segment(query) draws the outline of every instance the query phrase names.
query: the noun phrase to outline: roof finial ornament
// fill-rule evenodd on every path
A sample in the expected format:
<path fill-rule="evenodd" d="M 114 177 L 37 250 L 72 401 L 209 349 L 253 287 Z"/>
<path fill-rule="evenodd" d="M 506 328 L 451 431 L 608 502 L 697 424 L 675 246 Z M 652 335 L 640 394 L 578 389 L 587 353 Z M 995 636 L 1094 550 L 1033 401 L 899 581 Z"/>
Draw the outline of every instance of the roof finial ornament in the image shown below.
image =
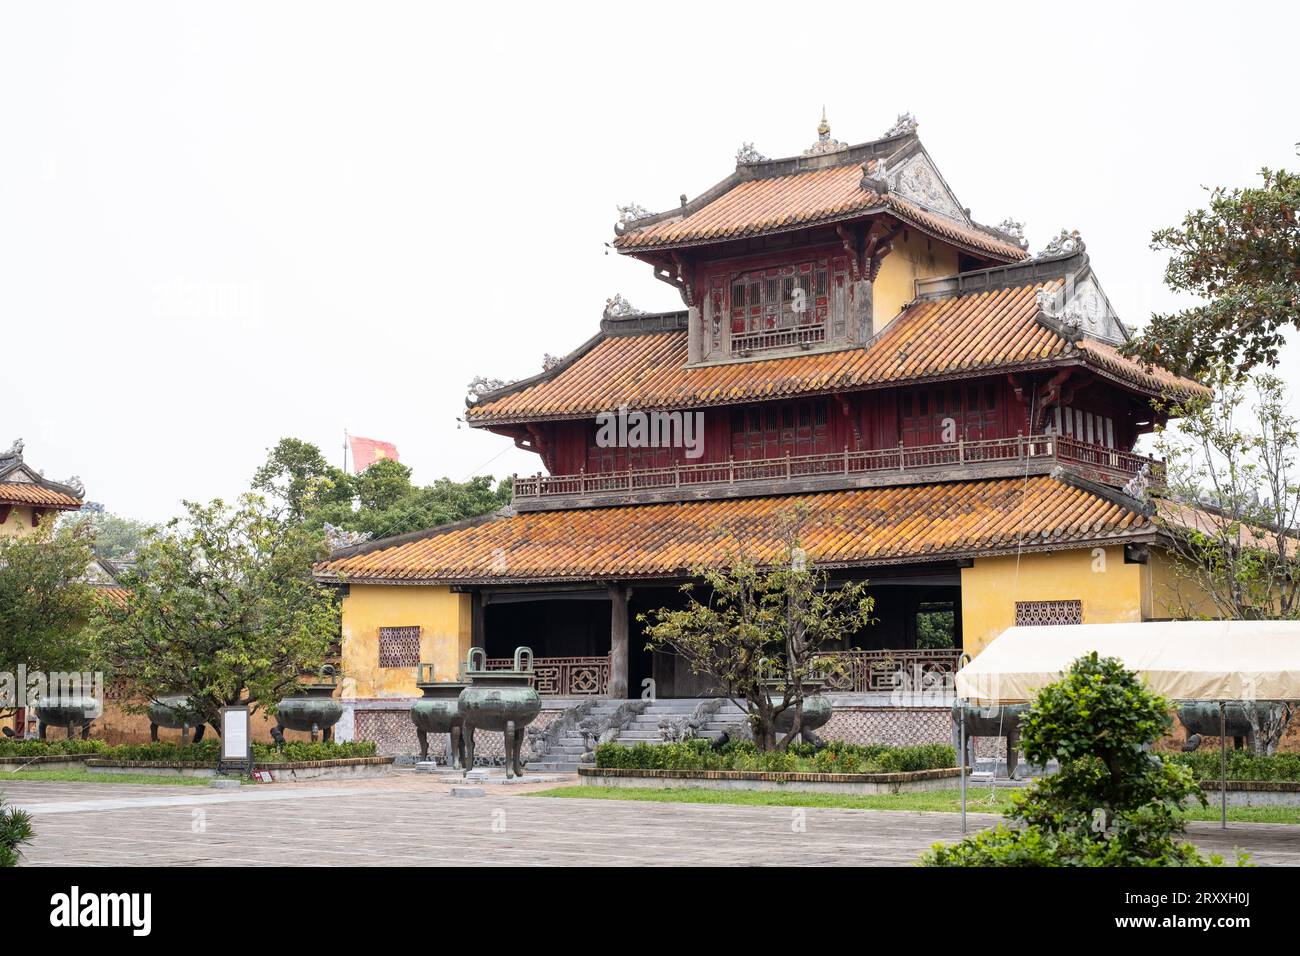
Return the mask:
<path fill-rule="evenodd" d="M 899 113 L 893 126 L 886 132 L 882 138 L 886 139 L 915 132 L 919 124 L 915 116 L 909 112 Z"/>
<path fill-rule="evenodd" d="M 836 152 L 847 148 L 847 144 L 842 143 L 830 137 L 830 127 L 824 105 L 818 128 L 818 140 L 808 149 L 802 153 L 806 156 L 810 156 Z"/>
<path fill-rule="evenodd" d="M 1024 249 L 1028 249 L 1028 243 L 1024 234 L 1024 223 L 1008 217 L 995 227 L 1000 232 L 1004 235 L 1012 239 Z"/>
<path fill-rule="evenodd" d="M 625 226 L 639 219 L 644 218 L 650 215 L 649 211 L 642 206 L 636 203 L 631 203 L 627 205 L 621 205 L 616 207 L 620 217 L 619 223 Z"/>
<path fill-rule="evenodd" d="M 631 305 L 619 292 L 612 297 L 606 300 L 604 318 L 616 318 L 643 315 L 647 313 Z"/>
<path fill-rule="evenodd" d="M 0 455 L 0 457 L 14 457 L 21 458 L 24 446 L 24 441 L 20 438 L 13 441 L 10 447 L 7 451 Z"/>
<path fill-rule="evenodd" d="M 736 161 L 737 165 L 749 165 L 765 161 L 769 158 L 757 151 L 752 142 L 743 142 L 741 146 L 736 153 Z"/>
<path fill-rule="evenodd" d="M 85 492 L 85 486 L 79 476 L 74 475 L 62 483 L 73 491 L 77 497 L 84 498 Z"/>
<path fill-rule="evenodd" d="M 1073 255 L 1084 251 L 1086 247 L 1077 229 L 1070 231 L 1062 229 L 1059 235 L 1052 239 L 1034 258 L 1040 259 L 1061 258 Z"/>

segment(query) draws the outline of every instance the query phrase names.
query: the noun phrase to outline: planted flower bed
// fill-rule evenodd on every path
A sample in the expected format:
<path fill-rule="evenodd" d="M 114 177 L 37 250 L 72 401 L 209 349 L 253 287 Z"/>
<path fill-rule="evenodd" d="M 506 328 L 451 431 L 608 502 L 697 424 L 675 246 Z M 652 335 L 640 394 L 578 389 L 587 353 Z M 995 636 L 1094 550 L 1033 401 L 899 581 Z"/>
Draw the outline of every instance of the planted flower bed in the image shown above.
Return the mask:
<path fill-rule="evenodd" d="M 710 789 L 787 790 L 872 794 L 947 788 L 958 774 L 953 747 L 936 744 L 905 747 L 850 744 L 834 740 L 819 751 L 810 745 L 797 745 L 784 752 L 762 752 L 748 742 L 732 742 L 715 751 L 708 741 L 699 740 L 673 744 L 628 746 L 607 743 L 596 748 L 596 767 L 579 767 L 580 782 L 584 785 L 626 787 L 701 787 Z"/>

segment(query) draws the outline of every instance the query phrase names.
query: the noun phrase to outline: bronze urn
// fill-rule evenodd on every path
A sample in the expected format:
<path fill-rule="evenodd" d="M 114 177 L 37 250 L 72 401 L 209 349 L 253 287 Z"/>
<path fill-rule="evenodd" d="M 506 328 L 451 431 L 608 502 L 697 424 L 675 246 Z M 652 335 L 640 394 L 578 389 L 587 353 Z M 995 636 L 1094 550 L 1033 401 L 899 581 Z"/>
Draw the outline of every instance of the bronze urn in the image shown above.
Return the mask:
<path fill-rule="evenodd" d="M 833 702 L 821 693 L 826 680 L 818 678 L 803 678 L 802 683 L 804 690 L 800 736 L 805 743 L 822 744 L 815 731 L 829 721 L 833 713 Z M 774 707 L 780 707 L 785 703 L 784 679 L 771 679 L 763 682 L 767 688 Z M 795 709 L 791 707 L 780 713 L 776 719 L 775 728 L 778 733 L 788 733 L 794 725 Z"/>
<path fill-rule="evenodd" d="M 332 727 L 342 717 L 344 705 L 333 696 L 338 684 L 336 670 L 331 665 L 324 665 L 314 680 L 302 683 L 302 694 L 291 697 L 283 698 L 277 706 L 277 725 L 272 731 L 272 736 L 278 746 L 283 746 L 285 728 L 311 733 L 311 741 L 316 743 L 318 732 L 326 743 L 332 739 Z"/>
<path fill-rule="evenodd" d="M 194 731 L 192 741 L 197 744 L 202 740 L 206 728 L 204 722 L 189 709 L 189 697 L 184 694 L 161 695 L 149 704 L 147 712 L 150 722 L 150 737 L 152 742 L 158 742 L 158 728 L 177 729 L 181 730 L 181 742 L 183 746 L 190 741 L 190 729 Z"/>
<path fill-rule="evenodd" d="M 445 762 L 454 769 L 470 768 L 465 762 L 466 739 L 462 732 L 463 724 L 459 701 L 462 692 L 470 685 L 462 681 L 434 681 L 434 664 L 420 663 L 417 684 L 423 696 L 412 704 L 411 718 L 416 728 L 422 762 L 428 761 L 428 736 L 431 732 L 448 734 L 448 742 L 445 752 Z"/>
<path fill-rule="evenodd" d="M 48 727 L 52 725 L 66 727 L 68 739 L 75 737 L 79 729 L 81 739 L 88 739 L 91 725 L 94 719 L 102 715 L 102 705 L 94 696 L 61 695 L 56 697 L 43 698 L 37 702 L 34 709 L 37 717 L 39 739 L 45 740 Z"/>
<path fill-rule="evenodd" d="M 533 651 L 522 646 L 515 649 L 512 669 L 488 670 L 485 649 L 476 647 L 469 650 L 464 676 L 471 682 L 459 695 L 459 705 L 464 727 L 465 769 L 472 769 L 474 754 L 474 729 L 479 728 L 491 731 L 501 731 L 504 736 L 505 763 L 507 778 L 523 774 L 520 751 L 526 726 L 536 718 L 541 709 L 541 699 L 533 685 Z"/>

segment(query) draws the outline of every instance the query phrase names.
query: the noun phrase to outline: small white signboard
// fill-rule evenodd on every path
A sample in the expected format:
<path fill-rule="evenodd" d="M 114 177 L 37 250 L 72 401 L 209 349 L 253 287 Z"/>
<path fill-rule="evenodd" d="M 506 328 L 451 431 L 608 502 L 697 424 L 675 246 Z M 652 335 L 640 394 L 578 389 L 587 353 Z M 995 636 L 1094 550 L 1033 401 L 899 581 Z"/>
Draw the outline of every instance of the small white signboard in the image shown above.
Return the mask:
<path fill-rule="evenodd" d="M 249 772 L 252 767 L 252 757 L 249 713 L 247 707 L 226 707 L 221 709 L 221 758 L 218 764 L 218 771 L 223 773 L 230 769 L 237 769 L 242 772 Z"/>

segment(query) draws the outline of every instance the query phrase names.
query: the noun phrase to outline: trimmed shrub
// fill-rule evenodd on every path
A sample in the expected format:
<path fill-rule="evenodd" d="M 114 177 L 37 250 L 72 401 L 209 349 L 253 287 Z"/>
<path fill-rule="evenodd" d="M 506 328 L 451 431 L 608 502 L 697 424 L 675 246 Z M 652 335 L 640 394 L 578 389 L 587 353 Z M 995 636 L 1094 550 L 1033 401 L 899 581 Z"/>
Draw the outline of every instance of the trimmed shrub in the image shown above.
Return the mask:
<path fill-rule="evenodd" d="M 98 746 L 89 752 L 108 760 L 142 762 L 215 764 L 220 755 L 220 740 L 206 739 L 198 743 L 190 743 L 184 746 L 173 742 L 119 745 L 109 747 L 97 742 Z M 274 745 L 253 743 L 253 756 L 256 763 L 273 763 L 300 762 L 372 756 L 376 754 L 375 742 L 316 742 L 292 741 L 286 743 L 283 750 L 277 750 Z"/>
<path fill-rule="evenodd" d="M 67 755 L 96 754 L 101 752 L 107 747 L 102 741 L 61 738 L 47 741 L 33 740 L 15 740 L 0 738 L 0 757 L 32 757 L 54 755 Z"/>
<path fill-rule="evenodd" d="M 1269 756 L 1255 753 L 1251 751 L 1230 749 L 1227 753 L 1228 772 L 1226 777 L 1230 781 L 1300 781 L 1300 753 L 1280 753 Z M 1216 747 L 1208 750 L 1164 755 L 1166 760 L 1189 768 L 1197 780 L 1218 781 L 1221 775 L 1220 751 Z"/>
<path fill-rule="evenodd" d="M 1116 658 L 1101 658 L 1095 652 L 1075 660 L 1062 679 L 1043 688 L 1020 721 L 1021 740 L 1027 760 L 1042 765 L 1055 758 L 1061 769 L 1014 794 L 1006 817 L 1018 825 L 979 833 L 951 846 L 936 844 L 921 860 L 928 866 L 1187 866 L 1218 865 L 1219 857 L 1202 858 L 1193 845 L 1179 841 L 1185 827 L 1180 810 L 1190 801 L 1207 802 L 1190 769 L 1144 749 L 1168 731 L 1168 702 L 1150 690 Z"/>
<path fill-rule="evenodd" d="M 819 750 L 761 751 L 750 741 L 732 741 L 715 751 L 705 739 L 657 745 L 639 743 L 630 747 L 614 743 L 600 744 L 595 751 L 597 768 L 608 769 L 724 770 L 776 772 L 889 773 L 955 767 L 955 751 L 948 745 L 926 745 L 903 747 L 890 747 L 882 745 L 856 745 L 834 740 Z"/>

